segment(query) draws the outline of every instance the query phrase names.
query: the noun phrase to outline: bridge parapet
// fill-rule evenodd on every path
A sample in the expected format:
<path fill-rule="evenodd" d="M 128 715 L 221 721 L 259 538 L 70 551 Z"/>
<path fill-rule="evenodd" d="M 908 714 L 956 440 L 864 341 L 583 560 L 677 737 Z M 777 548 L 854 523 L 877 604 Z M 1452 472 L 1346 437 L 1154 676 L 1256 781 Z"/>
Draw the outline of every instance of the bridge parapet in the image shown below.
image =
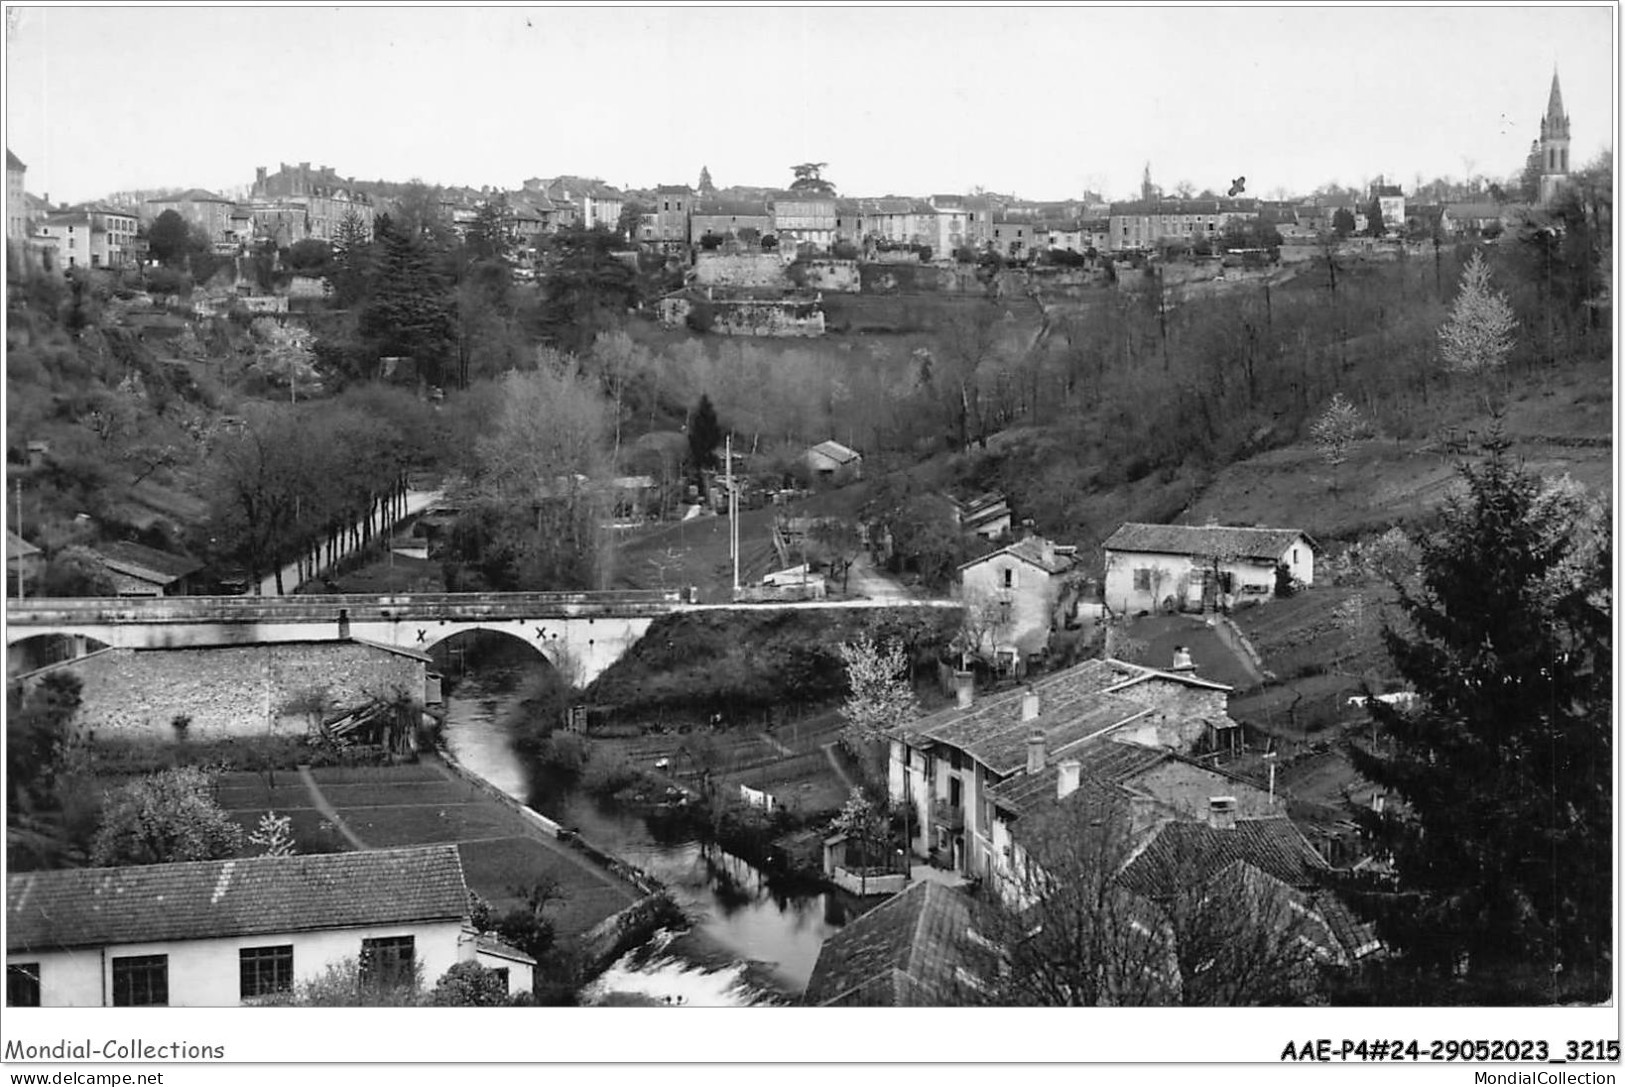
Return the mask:
<path fill-rule="evenodd" d="M 137 598 L 40 598 L 6 601 L 7 625 L 26 626 L 71 623 L 178 623 L 209 622 L 240 623 L 338 620 L 341 614 L 353 621 L 392 619 L 586 618 L 597 616 L 637 617 L 662 615 L 679 609 L 682 603 L 679 591 L 625 590 L 600 592 L 444 593 L 384 595 L 348 594 L 315 594 L 285 597 L 199 596 Z"/>

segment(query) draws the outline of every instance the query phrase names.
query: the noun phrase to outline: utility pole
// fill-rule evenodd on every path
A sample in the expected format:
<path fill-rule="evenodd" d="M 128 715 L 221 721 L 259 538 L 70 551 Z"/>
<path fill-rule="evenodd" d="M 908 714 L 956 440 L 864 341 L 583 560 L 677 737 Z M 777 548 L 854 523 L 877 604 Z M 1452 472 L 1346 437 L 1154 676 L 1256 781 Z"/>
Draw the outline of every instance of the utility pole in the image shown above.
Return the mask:
<path fill-rule="evenodd" d="M 21 478 L 18 477 L 16 484 L 17 519 L 15 531 L 20 541 L 23 526 L 22 515 L 22 505 Z M 18 600 L 26 599 L 24 580 L 25 576 L 25 564 L 21 555 L 19 555 L 17 566 Z"/>
<path fill-rule="evenodd" d="M 725 441 L 726 475 L 726 484 L 729 506 L 729 523 L 730 555 L 733 566 L 733 588 L 736 594 L 740 588 L 737 512 L 737 494 L 733 478 L 731 446 L 732 438 L 730 433 Z"/>

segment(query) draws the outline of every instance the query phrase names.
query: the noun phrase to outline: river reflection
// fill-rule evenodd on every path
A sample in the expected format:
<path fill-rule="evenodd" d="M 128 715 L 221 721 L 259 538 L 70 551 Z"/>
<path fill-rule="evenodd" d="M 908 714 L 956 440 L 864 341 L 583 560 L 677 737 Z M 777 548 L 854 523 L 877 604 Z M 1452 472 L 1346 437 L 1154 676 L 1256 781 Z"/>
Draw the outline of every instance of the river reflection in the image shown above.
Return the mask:
<path fill-rule="evenodd" d="M 518 705 L 529 665 L 522 661 L 505 661 L 472 669 L 453 686 L 447 697 L 446 744 L 460 763 L 540 813 L 579 832 L 589 842 L 647 872 L 665 885 L 692 924 L 686 932 L 664 931 L 617 962 L 581 994 L 585 1004 L 643 1003 L 724 1006 L 793 1003 L 806 986 L 822 943 L 835 931 L 838 906 L 825 895 L 771 878 L 748 863 L 702 840 L 692 822 L 648 816 L 581 793 L 569 783 L 529 766 L 514 750 L 505 723 Z"/>

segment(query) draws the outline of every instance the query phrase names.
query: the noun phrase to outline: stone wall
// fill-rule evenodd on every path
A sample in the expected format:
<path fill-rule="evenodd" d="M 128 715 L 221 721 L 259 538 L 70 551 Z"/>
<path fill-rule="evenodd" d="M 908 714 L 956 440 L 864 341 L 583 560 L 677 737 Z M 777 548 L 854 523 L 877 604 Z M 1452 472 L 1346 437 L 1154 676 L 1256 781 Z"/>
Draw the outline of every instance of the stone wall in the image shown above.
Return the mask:
<path fill-rule="evenodd" d="M 859 266 L 863 293 L 874 294 L 927 293 L 978 294 L 986 292 L 986 285 L 977 274 L 977 266 L 956 264 L 890 264 L 866 263 Z"/>
<path fill-rule="evenodd" d="M 274 731 L 302 734 L 310 724 L 306 713 L 285 711 L 292 698 L 325 689 L 330 713 L 402 691 L 419 700 L 423 699 L 426 663 L 412 656 L 353 641 L 151 650 L 112 649 L 57 666 L 83 679 L 82 702 L 75 725 L 108 736 L 175 740 L 172 721 L 183 714 L 192 718 L 186 737 L 201 740 Z"/>
<path fill-rule="evenodd" d="M 847 293 L 857 293 L 862 289 L 858 261 L 829 259 L 798 261 L 790 274 L 798 279 L 802 287 L 823 291 Z"/>
<path fill-rule="evenodd" d="M 694 285 L 705 287 L 750 288 L 788 288 L 790 283 L 785 274 L 786 262 L 776 253 L 723 254 L 702 252 L 698 257 L 692 273 Z"/>

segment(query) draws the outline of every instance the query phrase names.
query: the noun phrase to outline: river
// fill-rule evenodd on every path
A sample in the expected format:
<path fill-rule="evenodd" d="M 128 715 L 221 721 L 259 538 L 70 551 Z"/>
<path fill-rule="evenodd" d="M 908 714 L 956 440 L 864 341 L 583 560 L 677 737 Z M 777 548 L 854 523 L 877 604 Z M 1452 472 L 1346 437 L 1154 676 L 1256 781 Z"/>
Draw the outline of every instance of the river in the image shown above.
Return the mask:
<path fill-rule="evenodd" d="M 664 884 L 692 923 L 686 931 L 661 931 L 653 940 L 622 957 L 580 995 L 585 1004 L 648 1003 L 705 1006 L 741 1006 L 794 1003 L 806 986 L 822 943 L 838 926 L 831 917 L 842 908 L 827 895 L 779 888 L 758 869 L 700 839 L 692 827 L 679 828 L 590 796 L 531 767 L 514 750 L 506 725 L 519 703 L 526 678 L 545 664 L 470 645 L 467 653 L 436 651 L 452 678 L 465 663 L 469 670 L 452 685 L 446 700 L 446 744 L 461 764 L 550 819 L 578 830 L 588 841 L 649 873 Z"/>

